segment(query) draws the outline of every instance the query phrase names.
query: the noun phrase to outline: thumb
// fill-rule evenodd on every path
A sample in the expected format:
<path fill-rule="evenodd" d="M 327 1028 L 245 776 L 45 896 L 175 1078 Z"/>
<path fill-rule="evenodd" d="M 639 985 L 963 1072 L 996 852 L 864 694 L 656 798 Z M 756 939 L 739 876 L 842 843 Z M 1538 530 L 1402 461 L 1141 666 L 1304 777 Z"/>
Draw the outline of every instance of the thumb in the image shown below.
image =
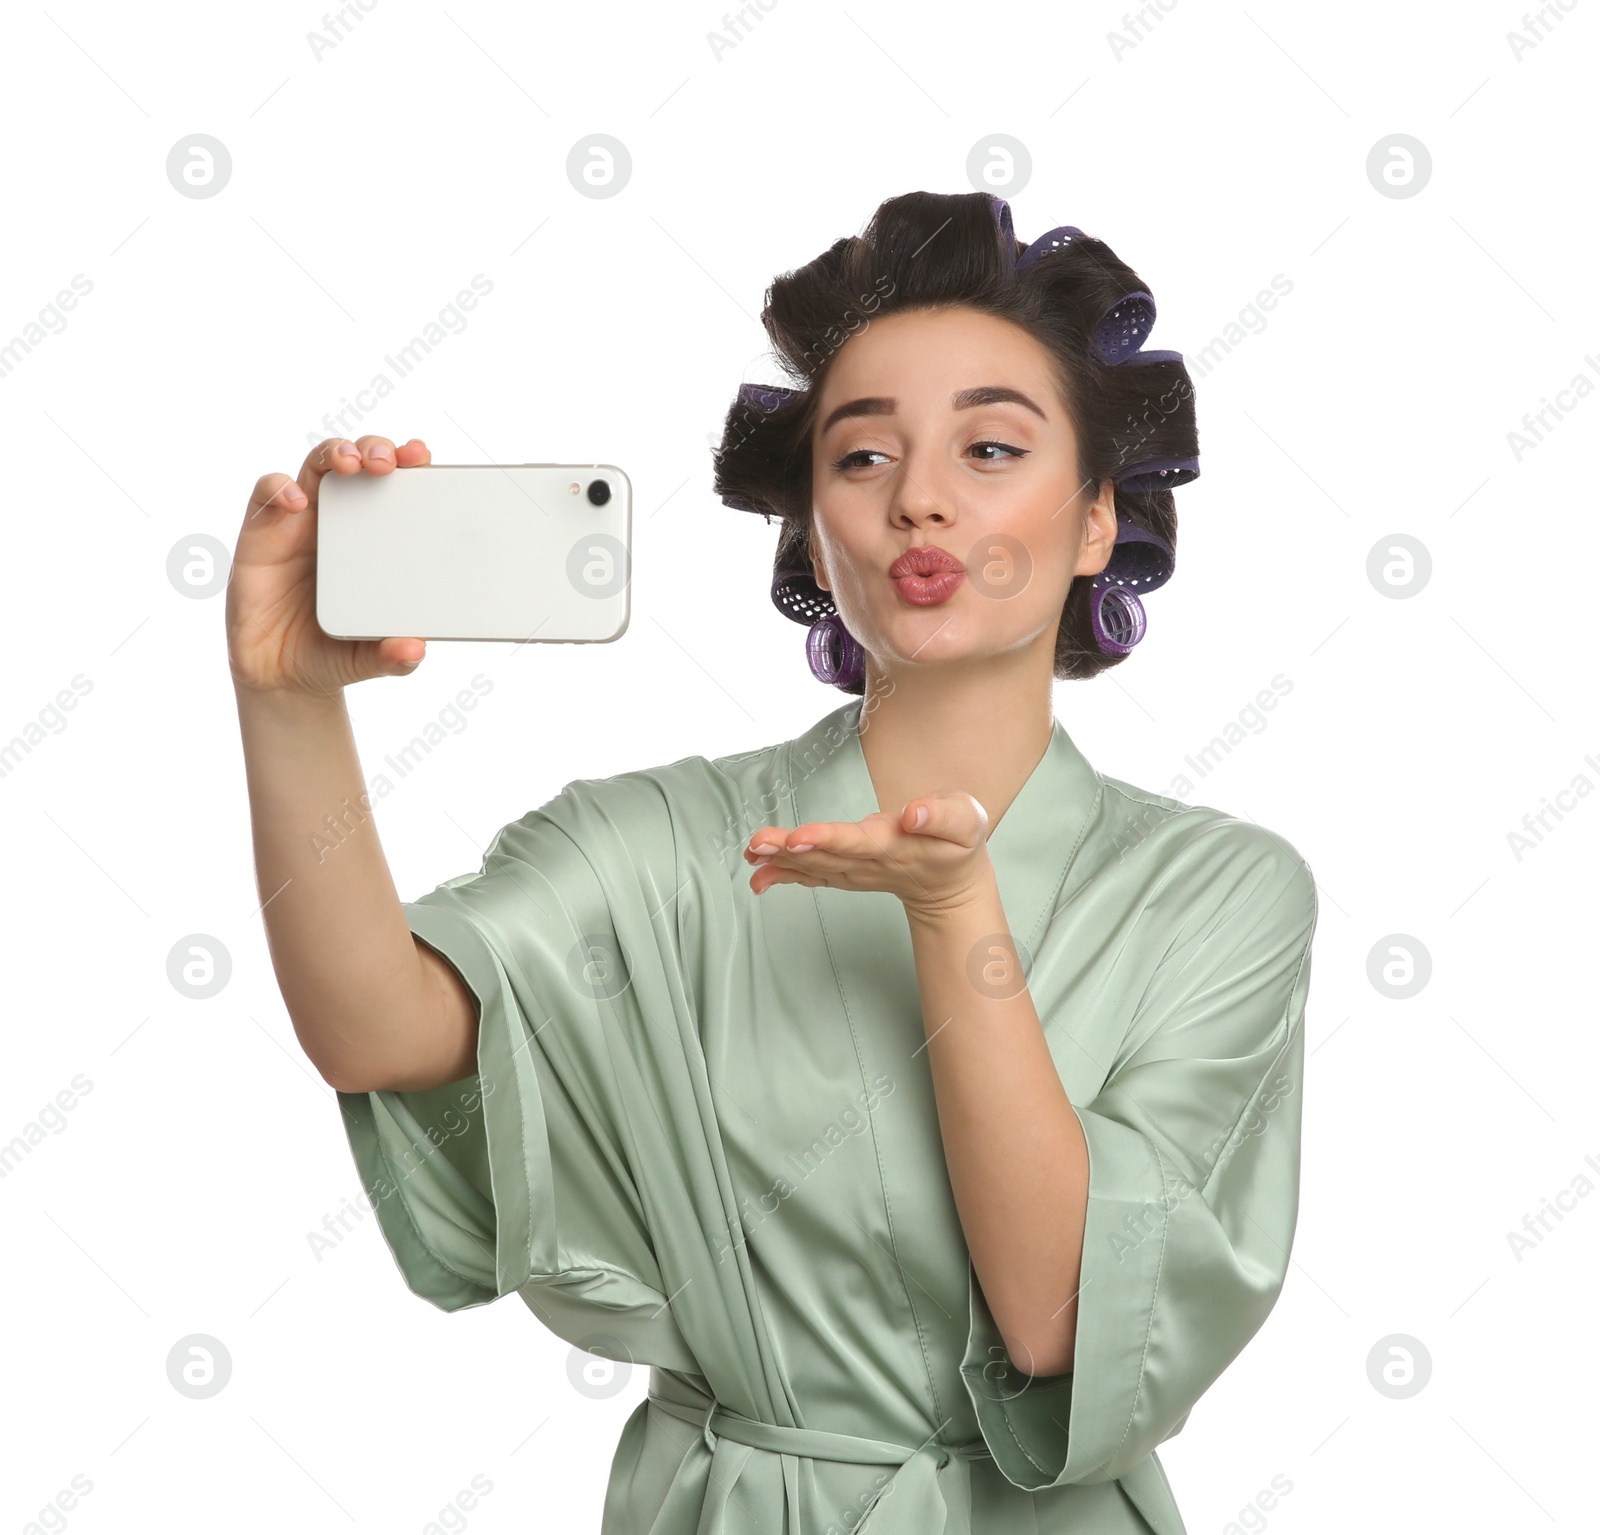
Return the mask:
<path fill-rule="evenodd" d="M 370 659 L 375 665 L 372 676 L 407 676 L 419 666 L 426 654 L 426 641 L 417 638 L 405 637 L 392 637 L 371 643 Z"/>
<path fill-rule="evenodd" d="M 900 819 L 901 829 L 910 834 L 931 836 L 954 842 L 971 849 L 987 840 L 989 817 L 981 803 L 967 791 L 951 790 L 915 798 L 907 802 Z"/>

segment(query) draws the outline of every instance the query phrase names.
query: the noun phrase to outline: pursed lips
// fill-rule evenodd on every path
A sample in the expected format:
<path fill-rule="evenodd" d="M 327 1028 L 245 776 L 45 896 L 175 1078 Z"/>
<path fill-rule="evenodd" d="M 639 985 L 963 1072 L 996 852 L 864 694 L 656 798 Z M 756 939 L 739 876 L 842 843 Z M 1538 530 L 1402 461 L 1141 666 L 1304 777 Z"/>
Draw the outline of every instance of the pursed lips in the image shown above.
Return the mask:
<path fill-rule="evenodd" d="M 934 546 L 921 546 L 901 554 L 889 567 L 889 574 L 892 580 L 909 575 L 928 576 L 964 570 L 964 563 L 949 552 Z"/>

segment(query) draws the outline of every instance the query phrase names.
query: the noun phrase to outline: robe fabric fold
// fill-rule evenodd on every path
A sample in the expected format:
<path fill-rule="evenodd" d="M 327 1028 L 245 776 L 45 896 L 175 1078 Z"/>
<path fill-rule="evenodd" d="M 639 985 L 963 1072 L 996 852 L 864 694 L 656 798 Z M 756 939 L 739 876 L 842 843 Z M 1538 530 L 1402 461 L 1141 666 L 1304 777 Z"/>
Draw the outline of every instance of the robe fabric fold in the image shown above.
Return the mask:
<path fill-rule="evenodd" d="M 557 1336 L 607 1358 L 651 1368 L 649 1391 L 626 1424 L 614 1457 L 601 1535 L 984 1535 L 1185 1531 L 1156 1451 L 1261 1326 L 1284 1284 L 1297 1214 L 1305 1004 L 1318 902 L 1309 868 L 1288 841 L 1263 827 L 1097 774 L 1057 720 L 1048 748 L 989 839 L 1004 910 L 1055 1063 L 1089 1145 L 1089 1192 L 1073 1371 L 1032 1378 L 1012 1366 L 969 1259 L 944 1160 L 906 914 L 892 894 L 779 885 L 755 897 L 741 851 L 759 825 L 858 820 L 879 808 L 860 742 L 862 699 L 852 700 L 791 741 L 746 753 L 579 781 L 495 835 L 479 871 L 452 878 L 404 908 L 414 934 L 458 970 L 480 1009 L 477 1074 L 435 1090 L 338 1095 L 353 1155 L 405 1284 L 444 1311 L 516 1294 Z"/>

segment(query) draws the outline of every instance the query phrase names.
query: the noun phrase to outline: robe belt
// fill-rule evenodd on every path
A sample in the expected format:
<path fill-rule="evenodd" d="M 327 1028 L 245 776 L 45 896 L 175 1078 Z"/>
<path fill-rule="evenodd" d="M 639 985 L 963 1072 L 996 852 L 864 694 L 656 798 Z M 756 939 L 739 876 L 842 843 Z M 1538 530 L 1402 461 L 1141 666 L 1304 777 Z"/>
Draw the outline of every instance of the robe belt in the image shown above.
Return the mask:
<path fill-rule="evenodd" d="M 871 1498 L 853 1532 L 859 1535 L 971 1535 L 971 1461 L 993 1458 L 984 1441 L 950 1446 L 930 1440 L 919 1446 L 906 1446 L 870 1438 L 770 1424 L 747 1417 L 715 1402 L 705 1411 L 648 1392 L 648 1400 L 659 1409 L 702 1429 L 707 1447 L 714 1452 L 717 1437 L 772 1453 L 847 1463 L 895 1465 L 898 1470 Z"/>

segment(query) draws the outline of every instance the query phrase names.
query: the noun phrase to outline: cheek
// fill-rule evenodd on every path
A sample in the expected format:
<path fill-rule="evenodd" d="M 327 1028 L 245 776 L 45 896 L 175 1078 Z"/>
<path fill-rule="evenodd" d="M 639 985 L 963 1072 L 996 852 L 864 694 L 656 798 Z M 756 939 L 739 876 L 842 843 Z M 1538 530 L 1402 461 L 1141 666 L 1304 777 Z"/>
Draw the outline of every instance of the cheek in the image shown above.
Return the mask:
<path fill-rule="evenodd" d="M 870 575 L 878 555 L 877 550 L 859 528 L 851 529 L 848 519 L 833 519 L 820 507 L 814 513 L 812 539 L 819 561 L 836 586 L 860 587 Z"/>
<path fill-rule="evenodd" d="M 1039 510 L 1027 523 L 1027 530 L 1023 535 L 1034 561 L 1034 580 L 1043 589 L 1064 600 L 1075 573 L 1081 541 L 1081 527 L 1070 506 L 1050 505 Z"/>
<path fill-rule="evenodd" d="M 972 542 L 967 555 L 968 572 L 976 591 L 1035 615 L 1037 608 L 1059 606 L 1064 600 L 1073 574 L 1066 529 L 1059 518 L 1052 520 L 1047 512 L 1009 520 Z"/>

